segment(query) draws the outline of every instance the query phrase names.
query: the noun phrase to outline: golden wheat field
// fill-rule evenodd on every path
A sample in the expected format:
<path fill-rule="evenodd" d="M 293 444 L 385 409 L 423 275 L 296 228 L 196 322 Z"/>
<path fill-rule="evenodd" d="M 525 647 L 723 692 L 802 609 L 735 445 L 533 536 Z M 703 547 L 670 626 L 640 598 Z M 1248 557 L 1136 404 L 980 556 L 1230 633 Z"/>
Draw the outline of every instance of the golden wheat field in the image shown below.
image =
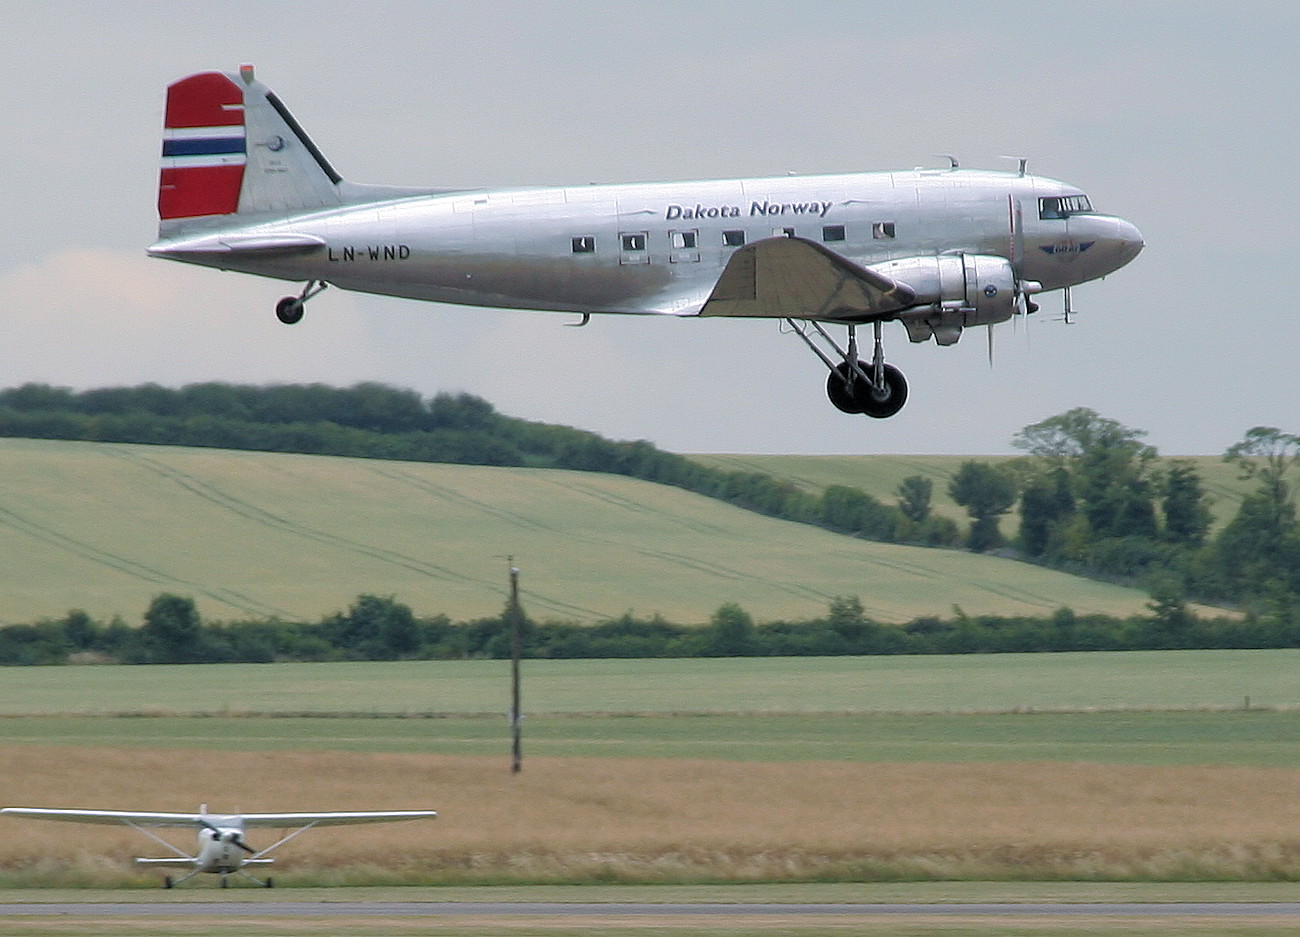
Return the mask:
<path fill-rule="evenodd" d="M 1152 767 L 1064 763 L 965 764 L 742 763 L 704 760 L 532 758 L 513 776 L 502 758 L 413 754 L 249 753 L 8 745 L 0 762 L 0 787 L 8 804 L 189 811 L 206 801 L 214 811 L 429 808 L 442 812 L 438 821 L 314 831 L 284 848 L 276 878 L 303 884 L 350 883 L 788 881 L 924 878 L 1139 880 L 1221 879 L 1293 880 L 1300 875 L 1300 770 L 1237 767 Z M 0 870 L 10 883 L 99 885 L 149 879 L 129 863 L 132 856 L 157 854 L 158 847 L 131 830 L 7 819 L 0 843 Z M 190 833 L 178 830 L 177 844 L 188 848 Z"/>

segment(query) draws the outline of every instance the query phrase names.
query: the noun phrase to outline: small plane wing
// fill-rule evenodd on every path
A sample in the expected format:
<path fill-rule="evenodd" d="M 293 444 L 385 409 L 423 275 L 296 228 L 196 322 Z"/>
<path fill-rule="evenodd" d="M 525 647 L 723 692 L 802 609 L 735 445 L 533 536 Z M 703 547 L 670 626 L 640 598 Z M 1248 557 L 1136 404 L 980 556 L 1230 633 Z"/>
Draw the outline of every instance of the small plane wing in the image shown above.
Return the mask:
<path fill-rule="evenodd" d="M 317 813 L 241 814 L 245 827 L 284 827 L 309 825 L 316 826 L 386 822 L 420 819 L 432 819 L 438 816 L 437 811 L 427 810 L 408 810 L 404 811 L 364 811 Z"/>
<path fill-rule="evenodd" d="M 139 812 L 108 810 L 63 809 L 8 807 L 0 810 L 0 814 L 27 818 L 103 824 L 121 824 L 137 826 L 196 826 L 227 817 L 240 819 L 245 827 L 278 827 L 335 825 L 437 818 L 437 812 L 430 810 L 341 812 L 316 813 L 234 814 Z"/>
<path fill-rule="evenodd" d="M 770 237 L 736 249 L 699 314 L 703 316 L 720 316 L 860 321 L 874 319 L 908 307 L 916 301 L 915 291 L 904 283 L 857 264 L 810 240 L 792 237 Z"/>
<path fill-rule="evenodd" d="M 27 818 L 103 824 L 122 824 L 142 826 L 195 826 L 201 815 L 197 814 L 103 810 L 32 808 L 19 807 L 7 807 L 0 810 L 0 814 Z"/>

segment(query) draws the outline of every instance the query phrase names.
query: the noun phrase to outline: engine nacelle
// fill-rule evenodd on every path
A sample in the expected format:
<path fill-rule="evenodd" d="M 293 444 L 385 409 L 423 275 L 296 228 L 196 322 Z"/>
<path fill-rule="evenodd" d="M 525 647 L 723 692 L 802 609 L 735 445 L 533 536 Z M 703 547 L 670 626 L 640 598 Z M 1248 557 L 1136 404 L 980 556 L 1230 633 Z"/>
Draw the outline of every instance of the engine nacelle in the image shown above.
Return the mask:
<path fill-rule="evenodd" d="M 948 345 L 957 341 L 964 327 L 998 323 L 1008 320 L 1016 311 L 1017 282 L 1009 261 L 999 256 L 964 254 L 946 254 L 934 256 L 905 258 L 873 265 L 872 269 L 904 283 L 916 291 L 916 308 L 900 315 L 913 342 L 924 341 L 933 336 L 939 344 Z"/>

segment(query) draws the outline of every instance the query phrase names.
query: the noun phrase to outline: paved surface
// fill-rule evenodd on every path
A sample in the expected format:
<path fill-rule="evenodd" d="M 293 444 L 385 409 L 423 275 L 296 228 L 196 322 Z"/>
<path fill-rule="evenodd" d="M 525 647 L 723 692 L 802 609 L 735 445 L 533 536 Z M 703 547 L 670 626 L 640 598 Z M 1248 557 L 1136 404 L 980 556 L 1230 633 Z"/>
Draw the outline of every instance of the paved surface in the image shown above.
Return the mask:
<path fill-rule="evenodd" d="M 226 916 L 257 917 L 330 916 L 351 917 L 388 916 L 514 916 L 542 917 L 573 916 L 633 917 L 738 916 L 836 917 L 851 916 L 1028 917 L 1114 916 L 1119 917 L 1294 917 L 1300 928 L 1300 902 L 1259 903 L 1106 903 L 850 904 L 665 903 L 463 902 L 390 902 L 266 901 L 244 902 L 238 900 L 198 902 L 30 903 L 0 904 L 0 917 L 24 915 L 42 917 L 69 916 L 171 917 Z"/>

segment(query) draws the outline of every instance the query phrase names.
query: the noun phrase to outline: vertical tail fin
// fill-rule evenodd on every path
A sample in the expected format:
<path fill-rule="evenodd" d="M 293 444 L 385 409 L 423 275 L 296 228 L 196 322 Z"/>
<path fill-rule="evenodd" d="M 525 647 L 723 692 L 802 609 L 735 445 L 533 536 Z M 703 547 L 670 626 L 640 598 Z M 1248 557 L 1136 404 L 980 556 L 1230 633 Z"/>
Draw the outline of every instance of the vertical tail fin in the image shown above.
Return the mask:
<path fill-rule="evenodd" d="M 228 75 L 211 72 L 191 76 L 169 86 L 166 104 L 158 201 L 159 218 L 163 221 L 204 216 L 232 214 L 237 211 L 247 160 L 247 141 L 243 90 Z"/>
<path fill-rule="evenodd" d="M 252 66 L 243 66 L 238 75 L 215 72 L 195 74 L 168 86 L 158 203 L 161 237 L 173 236 L 189 228 L 218 226 L 225 220 L 219 216 L 248 215 L 250 223 L 282 214 L 340 205 L 339 177 L 275 95 L 254 78 Z"/>

